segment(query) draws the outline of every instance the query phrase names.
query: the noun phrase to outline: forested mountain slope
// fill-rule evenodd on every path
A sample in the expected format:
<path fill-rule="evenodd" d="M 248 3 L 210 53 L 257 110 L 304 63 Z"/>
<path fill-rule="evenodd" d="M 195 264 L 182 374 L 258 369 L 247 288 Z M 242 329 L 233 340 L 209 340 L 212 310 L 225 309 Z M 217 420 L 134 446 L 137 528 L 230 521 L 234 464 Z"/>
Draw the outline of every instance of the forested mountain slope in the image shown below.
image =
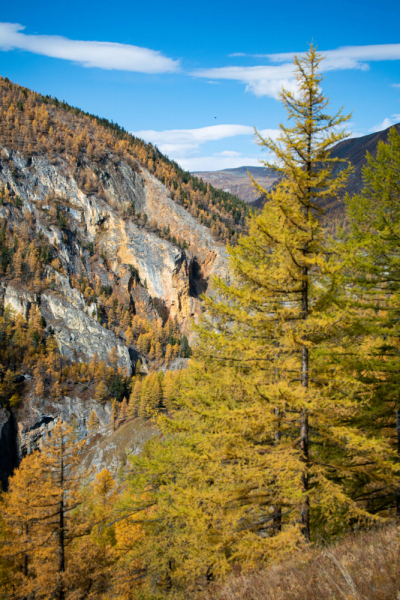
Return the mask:
<path fill-rule="evenodd" d="M 3 481 L 22 455 L 31 450 L 59 415 L 85 431 L 92 410 L 101 425 L 107 427 L 116 416 L 110 400 L 136 395 L 136 408 L 129 417 L 146 416 L 148 412 L 164 406 L 171 394 L 167 376 L 165 381 L 156 372 L 180 369 L 189 353 L 189 322 L 200 310 L 200 294 L 206 291 L 210 274 L 225 272 L 224 241 L 234 241 L 244 224 L 247 206 L 231 194 L 220 192 L 182 170 L 153 147 L 133 137 L 114 124 L 86 114 L 63 103 L 0 79 L 0 349 L 1 377 L 0 470 Z M 141 363 L 139 383 L 134 393 L 134 376 L 138 359 Z"/>

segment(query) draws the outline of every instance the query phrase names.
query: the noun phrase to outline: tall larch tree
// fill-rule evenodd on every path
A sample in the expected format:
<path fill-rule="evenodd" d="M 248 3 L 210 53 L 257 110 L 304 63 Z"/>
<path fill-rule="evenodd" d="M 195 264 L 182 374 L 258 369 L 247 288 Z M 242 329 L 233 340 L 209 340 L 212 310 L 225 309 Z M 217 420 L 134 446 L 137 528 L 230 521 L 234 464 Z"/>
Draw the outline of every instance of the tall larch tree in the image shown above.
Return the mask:
<path fill-rule="evenodd" d="M 277 142 L 259 137 L 260 144 L 276 154 L 276 162 L 272 166 L 282 174 L 279 183 L 270 193 L 257 184 L 256 188 L 268 198 L 262 213 L 249 218 L 249 236 L 240 238 L 237 246 L 229 248 L 231 273 L 228 279 L 215 278 L 213 295 L 204 298 L 206 313 L 197 329 L 198 342 L 180 393 L 180 410 L 158 419 L 164 438 L 150 440 L 142 457 L 134 457 L 126 508 L 141 510 L 156 506 L 157 520 L 142 524 L 147 534 L 141 551 L 151 583 L 157 578 L 159 591 L 181 594 L 200 581 L 221 577 L 237 563 L 246 568 L 273 561 L 311 539 L 342 532 L 347 526 L 373 518 L 365 505 L 352 496 L 355 478 L 362 477 L 364 488 L 395 480 L 388 444 L 366 435 L 355 423 L 360 404 L 356 395 L 358 381 L 332 359 L 332 349 L 340 346 L 341 323 L 347 316 L 340 295 L 337 261 L 331 256 L 322 222 L 324 201 L 337 194 L 345 184 L 350 169 L 333 170 L 338 160 L 330 158 L 330 149 L 347 135 L 340 127 L 349 117 L 328 114 L 328 101 L 321 92 L 320 57 L 312 45 L 304 57 L 295 58 L 296 93 L 282 90 L 281 98 L 289 117 L 289 125 L 281 125 L 281 135 Z"/>
<path fill-rule="evenodd" d="M 396 460 L 400 463 L 400 398 L 399 394 L 400 376 L 400 151 L 400 135 L 394 127 L 389 133 L 387 143 L 379 142 L 376 157 L 367 154 L 367 162 L 363 170 L 364 187 L 359 194 L 346 198 L 348 227 L 338 244 L 338 252 L 345 256 L 344 285 L 349 290 L 347 308 L 352 317 L 347 332 L 348 346 L 342 360 L 348 370 L 357 374 L 357 378 L 362 384 L 360 399 L 364 406 L 360 418 L 360 426 L 373 436 L 382 431 L 398 454 Z M 358 494 L 363 494 L 372 511 L 392 511 L 400 519 L 400 480 L 394 493 L 390 483 L 371 490 L 369 496 L 365 496 L 365 490 L 360 485 Z"/>
<path fill-rule="evenodd" d="M 66 598 L 65 578 L 68 570 L 68 549 L 73 539 L 81 535 L 87 526 L 80 521 L 75 511 L 85 501 L 81 488 L 84 477 L 76 473 L 81 445 L 76 439 L 74 431 L 64 423 L 58 422 L 51 431 L 41 451 L 37 451 L 23 460 L 20 467 L 10 481 L 9 490 L 2 500 L 2 518 L 8 533 L 8 543 L 2 546 L 2 555 L 20 563 L 19 576 L 10 584 L 13 591 L 21 597 L 32 595 L 36 598 L 46 599 L 55 598 L 62 600 Z"/>

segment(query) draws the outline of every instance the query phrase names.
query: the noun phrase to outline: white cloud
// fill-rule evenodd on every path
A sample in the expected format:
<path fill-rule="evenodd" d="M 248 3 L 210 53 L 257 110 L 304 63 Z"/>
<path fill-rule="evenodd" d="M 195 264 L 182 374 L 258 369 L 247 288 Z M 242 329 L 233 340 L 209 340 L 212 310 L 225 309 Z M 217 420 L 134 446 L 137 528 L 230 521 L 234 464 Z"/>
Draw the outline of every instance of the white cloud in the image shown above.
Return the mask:
<path fill-rule="evenodd" d="M 370 133 L 373 133 L 381 131 L 386 129 L 400 122 L 400 114 L 394 114 L 389 118 L 385 118 L 382 122 L 382 123 L 376 125 L 369 130 Z"/>
<path fill-rule="evenodd" d="M 174 72 L 179 70 L 179 62 L 163 56 L 160 52 L 146 48 L 124 44 L 108 42 L 86 41 L 72 40 L 61 36 L 51 35 L 28 35 L 20 32 L 26 27 L 15 23 L 0 23 L 0 50 L 7 51 L 17 49 L 51 57 L 78 62 L 85 67 L 96 67 L 108 70 L 120 70 L 147 73 L 155 73 Z"/>
<path fill-rule="evenodd" d="M 391 87 L 400 88 L 400 84 L 392 84 Z"/>
<path fill-rule="evenodd" d="M 132 134 L 155 145 L 164 153 L 172 159 L 176 160 L 183 168 L 193 171 L 200 170 L 217 170 L 225 168 L 232 168 L 245 165 L 252 166 L 259 166 L 259 159 L 255 157 L 244 157 L 238 152 L 227 150 L 215 153 L 211 156 L 199 156 L 203 144 L 241 135 L 254 136 L 254 128 L 250 126 L 234 124 L 223 124 L 194 129 L 184 129 L 157 131 L 151 130 L 145 130 L 134 132 Z M 276 129 L 262 129 L 259 133 L 265 137 L 271 137 L 275 139 L 279 135 L 280 131 Z"/>
<path fill-rule="evenodd" d="M 245 135 L 249 136 L 254 135 L 254 128 L 250 126 L 231 124 L 222 124 L 193 129 L 184 129 L 157 131 L 151 130 L 145 130 L 132 132 L 133 135 L 153 144 L 157 146 L 160 150 L 171 158 L 178 160 L 198 154 L 201 145 L 208 142 L 216 141 L 240 135 Z M 280 131 L 273 129 L 266 129 L 259 132 L 265 136 L 270 136 L 275 138 Z"/>
<path fill-rule="evenodd" d="M 235 66 L 207 69 L 199 69 L 191 74 L 198 77 L 221 80 L 234 80 L 246 84 L 246 91 L 250 91 L 257 96 L 268 96 L 276 99 L 282 86 L 291 91 L 296 91 L 295 81 L 293 75 L 293 59 L 296 54 L 300 55 L 304 53 L 257 54 L 252 56 L 240 52 L 228 55 L 232 57 L 238 57 L 249 56 L 259 58 L 266 58 L 273 63 L 282 63 L 277 65 L 247 66 Z M 326 58 L 321 65 L 322 71 L 345 70 L 349 69 L 366 70 L 370 68 L 368 63 L 373 61 L 400 60 L 400 44 L 385 44 L 383 45 L 353 46 L 344 47 L 320 53 Z M 396 88 L 400 84 L 394 84 Z"/>
<path fill-rule="evenodd" d="M 154 144 L 160 145 L 164 143 L 175 143 L 179 144 L 186 143 L 205 143 L 203 142 L 218 140 L 239 135 L 248 135 L 254 132 L 253 127 L 249 126 L 233 124 L 222 124 L 193 129 L 182 129 L 158 131 L 150 130 L 137 131 L 132 134 Z"/>
<path fill-rule="evenodd" d="M 289 63 L 284 65 L 274 66 L 234 67 L 227 67 L 207 69 L 201 69 L 192 73 L 193 76 L 210 79 L 216 79 L 235 80 L 246 84 L 246 91 L 251 91 L 257 96 L 268 96 L 273 98 L 277 98 L 281 87 L 295 91 L 295 82 L 293 78 L 293 65 Z"/>
<path fill-rule="evenodd" d="M 367 70 L 369 67 L 367 62 L 390 60 L 400 60 L 400 44 L 383 44 L 381 45 L 351 46 L 340 47 L 334 50 L 320 51 L 325 58 L 322 67 L 324 71 L 332 70 L 351 69 L 358 69 Z M 295 54 L 301 55 L 303 53 L 288 53 L 257 55 L 269 58 L 272 62 L 285 62 L 289 60 L 293 60 Z"/>
<path fill-rule="evenodd" d="M 213 156 L 218 156 L 232 158 L 238 157 L 243 155 L 239 152 L 226 150 L 225 151 L 218 153 L 214 153 Z"/>

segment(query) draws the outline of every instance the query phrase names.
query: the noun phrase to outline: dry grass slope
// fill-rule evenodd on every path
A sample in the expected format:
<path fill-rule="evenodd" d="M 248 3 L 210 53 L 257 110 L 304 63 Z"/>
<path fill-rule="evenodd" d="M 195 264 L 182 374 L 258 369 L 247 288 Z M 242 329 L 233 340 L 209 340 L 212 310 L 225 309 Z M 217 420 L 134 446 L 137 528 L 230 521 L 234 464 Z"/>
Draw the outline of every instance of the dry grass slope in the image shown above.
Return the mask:
<path fill-rule="evenodd" d="M 315 548 L 292 561 L 260 572 L 233 576 L 225 584 L 206 595 L 208 600 L 400 600 L 400 527 L 393 525 L 383 529 L 362 533 L 346 538 L 334 546 L 325 549 Z"/>

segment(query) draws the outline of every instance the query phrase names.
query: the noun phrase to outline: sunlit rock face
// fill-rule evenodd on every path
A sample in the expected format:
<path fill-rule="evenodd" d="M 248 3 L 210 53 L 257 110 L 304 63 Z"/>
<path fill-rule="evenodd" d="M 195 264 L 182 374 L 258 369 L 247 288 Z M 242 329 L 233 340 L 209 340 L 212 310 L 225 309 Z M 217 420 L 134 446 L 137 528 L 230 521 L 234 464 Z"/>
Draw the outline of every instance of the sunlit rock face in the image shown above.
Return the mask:
<path fill-rule="evenodd" d="M 97 302 L 89 302 L 72 282 L 83 275 L 90 282 L 99 281 L 130 306 L 135 314 L 157 326 L 166 315 L 176 320 L 181 332 L 193 340 L 189 325 L 201 312 L 201 295 L 208 290 L 211 275 L 226 275 L 226 259 L 224 246 L 214 241 L 208 228 L 203 226 L 182 207 L 172 200 L 166 187 L 138 163 L 134 168 L 112 155 L 105 159 L 100 170 L 87 160 L 79 169 L 97 172 L 103 188 L 101 193 L 86 193 L 78 184 L 74 168 L 63 156 L 27 156 L 0 146 L 0 188 L 6 187 L 11 201 L 0 206 L 0 218 L 19 231 L 22 224 L 28 220 L 37 237 L 50 244 L 62 268 L 46 267 L 47 284 L 36 290 L 6 273 L 0 276 L 0 299 L 3 305 L 28 321 L 33 310 L 40 312 L 45 330 L 55 336 L 62 360 L 89 362 L 96 353 L 99 360 L 107 363 L 111 351 L 116 348 L 117 366 L 129 375 L 133 374 L 137 361 L 141 359 L 143 374 L 152 368 L 147 359 L 133 343 L 128 344 L 124 331 L 113 331 L 100 324 Z M 21 404 L 10 411 L 0 409 L 0 478 L 4 484 L 20 458 L 39 447 L 59 418 L 73 424 L 84 437 L 87 433 L 86 424 L 93 409 L 104 431 L 98 439 L 89 442 L 86 458 L 87 465 L 97 470 L 107 465 L 116 470 L 122 459 L 126 460 L 127 454 L 139 452 L 145 442 L 156 431 L 140 420 L 124 423 L 115 432 L 110 429 L 111 403 L 96 403 L 93 390 L 77 385 L 59 400 L 52 398 L 38 398 L 28 374 L 22 373 L 18 377 L 26 377 Z M 185 368 L 187 360 L 178 357 L 169 364 L 170 369 Z M 62 228 L 54 218 L 55 205 L 68 226 Z M 129 217 L 129 206 L 143 218 Z M 185 242 L 185 250 L 173 240 Z M 168 229 L 169 240 L 160 232 Z"/>
<path fill-rule="evenodd" d="M 176 317 L 183 328 L 188 329 L 189 319 L 199 312 L 199 296 L 207 290 L 210 275 L 217 273 L 223 275 L 226 270 L 225 249 L 213 240 L 209 229 L 198 223 L 184 208 L 173 201 L 164 185 L 141 166 L 136 170 L 121 161 L 117 162 L 110 157 L 100 175 L 106 194 L 106 198 L 84 193 L 75 181 L 72 167 L 63 159 L 59 157 L 54 165 L 44 156 L 34 156 L 30 161 L 18 153 L 9 153 L 10 159 L 1 164 L 0 185 L 6 184 L 11 193 L 20 197 L 23 203 L 23 212 L 28 210 L 36 220 L 37 231 L 57 246 L 60 258 L 70 275 L 79 272 L 78 261 L 82 262 L 89 275 L 97 275 L 105 283 L 114 284 L 126 275 L 129 265 L 137 269 L 142 283 L 146 282 L 146 287 L 151 298 L 162 300 L 172 317 Z M 184 240 L 189 248 L 183 251 L 175 244 L 163 239 L 146 227 L 140 227 L 126 216 L 125 209 L 133 204 L 137 212 L 146 215 L 148 223 L 157 223 L 158 227 L 169 229 L 171 239 Z M 69 227 L 73 233 L 67 241 L 62 231 L 53 224 L 48 225 L 48 215 L 51 205 L 48 200 L 49 196 L 58 198 L 62 209 L 68 219 Z M 91 243 L 95 245 L 95 258 L 89 256 L 86 247 Z M 14 210 L 2 209 L 6 218 L 14 218 Z M 107 269 L 105 269 L 100 256 L 107 256 Z M 10 166 L 11 160 L 17 168 L 18 177 Z M 88 160 L 87 169 L 95 168 Z"/>

